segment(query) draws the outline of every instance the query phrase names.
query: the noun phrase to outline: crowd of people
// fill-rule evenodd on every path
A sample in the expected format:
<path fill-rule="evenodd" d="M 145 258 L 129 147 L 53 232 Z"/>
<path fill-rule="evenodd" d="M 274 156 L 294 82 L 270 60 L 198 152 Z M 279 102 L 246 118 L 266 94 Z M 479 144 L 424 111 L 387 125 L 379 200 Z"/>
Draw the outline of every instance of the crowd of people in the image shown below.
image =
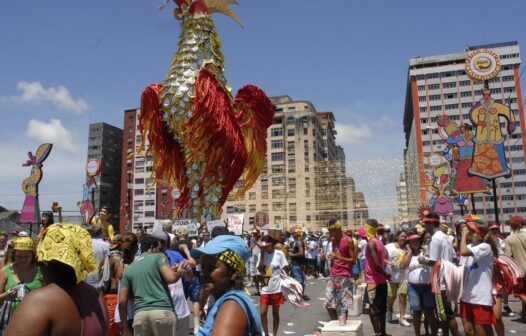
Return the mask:
<path fill-rule="evenodd" d="M 395 323 L 394 307 L 398 298 L 399 324 L 405 327 L 413 326 L 416 335 L 454 334 L 459 336 L 458 315 L 466 335 L 504 335 L 502 316 L 514 314 L 506 303 L 512 293 L 524 303 L 520 318 L 526 319 L 526 236 L 524 219 L 518 216 L 511 218 L 511 235 L 501 238 L 498 225 L 488 225 L 475 215 L 466 216 L 453 230 L 434 213 L 429 213 L 416 228 L 394 232 L 371 218 L 357 231 L 345 230 L 339 221 L 333 219 L 320 232 L 306 232 L 299 227 L 274 238 L 256 229 L 236 237 L 224 226 L 216 226 L 209 232 L 206 224 L 201 225 L 197 234 L 191 237 L 185 227 L 174 227 L 169 220 L 148 234 L 142 229 L 109 237 L 107 226 L 98 221 L 85 228 L 77 225 L 53 222 L 53 213 L 44 213 L 42 230 L 35 241 L 25 232 L 15 232 L 12 237 L 0 232 L 0 331 L 7 335 L 69 334 L 94 335 L 223 335 L 227 329 L 229 335 L 277 335 L 280 327 L 280 308 L 286 301 L 298 307 L 308 307 L 310 298 L 305 295 L 306 279 L 319 276 L 326 281 L 325 306 L 329 318 L 345 324 L 358 287 L 363 283 L 363 313 L 369 315 L 375 335 L 387 335 L 387 322 Z M 520 274 L 513 279 L 500 268 L 512 263 Z M 252 302 L 250 296 L 259 296 L 259 310 Z M 512 257 L 504 262 L 495 267 L 505 256 Z M 255 289 L 249 293 L 249 282 Z M 271 309 L 272 325 L 268 320 Z M 413 318 L 406 318 L 408 310 Z"/>

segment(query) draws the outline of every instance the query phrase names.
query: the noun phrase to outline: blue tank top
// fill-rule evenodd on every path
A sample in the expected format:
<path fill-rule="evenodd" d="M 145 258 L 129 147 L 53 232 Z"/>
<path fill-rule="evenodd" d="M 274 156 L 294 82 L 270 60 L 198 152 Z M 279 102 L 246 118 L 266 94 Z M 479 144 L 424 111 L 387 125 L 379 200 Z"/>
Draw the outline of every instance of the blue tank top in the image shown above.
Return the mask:
<path fill-rule="evenodd" d="M 227 300 L 233 300 L 237 302 L 243 310 L 247 316 L 248 326 L 245 334 L 253 336 L 262 334 L 262 328 L 259 313 L 248 295 L 242 290 L 231 290 L 223 295 L 217 300 L 209 311 L 204 325 L 198 330 L 197 336 L 210 336 L 212 330 L 215 318 L 221 305 Z M 251 320 L 247 311 L 247 307 L 249 309 L 252 316 L 255 327 L 254 329 L 257 330 L 257 335 L 250 332 L 252 325 L 250 321 Z"/>

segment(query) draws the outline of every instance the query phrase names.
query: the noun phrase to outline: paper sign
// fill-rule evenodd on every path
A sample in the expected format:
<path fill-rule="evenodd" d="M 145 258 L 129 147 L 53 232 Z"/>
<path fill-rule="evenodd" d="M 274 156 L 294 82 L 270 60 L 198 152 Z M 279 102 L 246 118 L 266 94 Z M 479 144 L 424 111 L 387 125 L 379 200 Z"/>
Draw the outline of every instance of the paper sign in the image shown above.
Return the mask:
<path fill-rule="evenodd" d="M 244 214 L 232 214 L 234 215 L 230 215 L 227 217 L 228 229 L 229 231 L 234 233 L 236 235 L 242 235 L 244 218 Z"/>

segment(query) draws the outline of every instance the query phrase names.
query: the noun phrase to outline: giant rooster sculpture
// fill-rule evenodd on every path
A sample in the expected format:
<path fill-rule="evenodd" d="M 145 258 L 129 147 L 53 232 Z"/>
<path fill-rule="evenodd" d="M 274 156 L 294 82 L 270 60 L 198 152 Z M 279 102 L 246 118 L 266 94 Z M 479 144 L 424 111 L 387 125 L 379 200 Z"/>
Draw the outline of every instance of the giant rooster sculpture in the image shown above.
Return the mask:
<path fill-rule="evenodd" d="M 239 197 L 253 185 L 262 170 L 266 151 L 267 128 L 272 124 L 274 114 L 272 104 L 263 91 L 252 85 L 243 86 L 233 99 L 224 75 L 224 59 L 220 49 L 220 43 L 211 14 L 216 12 L 226 14 L 240 24 L 238 17 L 228 6 L 237 0 L 173 0 L 177 6 L 174 12 L 176 18 L 180 20 L 181 32 L 176 52 L 166 79 L 160 84 L 149 85 L 144 91 L 141 98 L 140 126 L 142 138 L 149 141 L 148 151 L 153 157 L 152 175 L 156 182 L 179 188 L 180 196 L 177 201 L 178 212 L 191 208 L 193 217 L 199 220 L 213 218 L 220 214 L 222 206 L 239 178 L 243 181 L 233 198 Z"/>

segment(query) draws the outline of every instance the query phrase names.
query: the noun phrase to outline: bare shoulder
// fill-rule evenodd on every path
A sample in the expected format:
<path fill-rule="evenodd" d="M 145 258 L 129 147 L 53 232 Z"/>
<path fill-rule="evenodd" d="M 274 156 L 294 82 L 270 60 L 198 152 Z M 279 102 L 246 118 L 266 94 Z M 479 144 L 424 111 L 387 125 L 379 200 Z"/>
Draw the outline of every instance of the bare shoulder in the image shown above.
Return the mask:
<path fill-rule="evenodd" d="M 219 335 L 226 330 L 230 331 L 229 335 L 236 336 L 245 335 L 248 327 L 248 320 L 244 311 L 241 307 L 240 304 L 233 300 L 227 300 L 222 303 L 215 320 L 214 326 L 212 330 L 212 336 Z"/>

